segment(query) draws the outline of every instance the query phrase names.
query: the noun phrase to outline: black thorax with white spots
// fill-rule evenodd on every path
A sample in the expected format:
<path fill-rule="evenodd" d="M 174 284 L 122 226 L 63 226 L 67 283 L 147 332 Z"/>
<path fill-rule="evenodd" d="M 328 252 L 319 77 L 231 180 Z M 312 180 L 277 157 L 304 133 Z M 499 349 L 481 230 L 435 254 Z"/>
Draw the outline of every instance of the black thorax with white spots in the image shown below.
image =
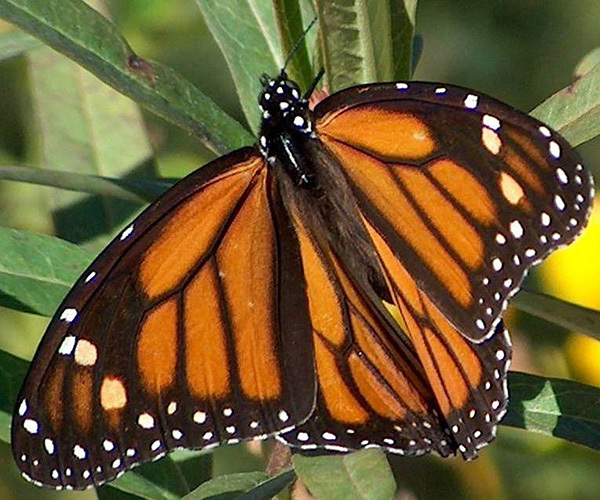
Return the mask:
<path fill-rule="evenodd" d="M 314 186 L 314 173 L 311 164 L 305 160 L 301 150 L 302 143 L 315 137 L 312 116 L 308 106 L 308 101 L 301 95 L 298 85 L 287 77 L 286 73 L 282 71 L 278 77 L 270 78 L 266 76 L 262 77 L 263 91 L 259 98 L 259 103 L 262 114 L 262 121 L 259 139 L 259 147 L 261 152 L 271 166 L 275 166 L 279 162 L 291 177 L 295 185 L 308 188 Z"/>

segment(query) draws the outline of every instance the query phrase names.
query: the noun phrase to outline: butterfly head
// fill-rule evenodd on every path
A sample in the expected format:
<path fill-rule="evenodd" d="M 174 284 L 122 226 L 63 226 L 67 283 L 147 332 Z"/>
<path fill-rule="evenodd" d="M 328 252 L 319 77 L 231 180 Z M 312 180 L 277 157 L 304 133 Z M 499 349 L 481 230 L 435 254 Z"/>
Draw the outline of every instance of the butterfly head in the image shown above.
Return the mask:
<path fill-rule="evenodd" d="M 270 77 L 264 74 L 261 80 L 263 89 L 259 97 L 259 104 L 262 114 L 261 137 L 261 149 L 266 150 L 265 142 L 272 136 L 285 131 L 292 133 L 298 133 L 308 135 L 313 134 L 313 127 L 308 107 L 308 101 L 303 97 L 297 84 L 289 78 L 283 70 L 277 77 Z"/>

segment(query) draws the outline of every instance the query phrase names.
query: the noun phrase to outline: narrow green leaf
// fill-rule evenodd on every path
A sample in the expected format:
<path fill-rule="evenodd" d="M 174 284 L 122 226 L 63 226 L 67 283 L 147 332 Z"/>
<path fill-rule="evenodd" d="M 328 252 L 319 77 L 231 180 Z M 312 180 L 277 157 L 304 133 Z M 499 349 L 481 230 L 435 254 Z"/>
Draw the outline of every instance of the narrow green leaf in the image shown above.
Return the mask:
<path fill-rule="evenodd" d="M 264 481 L 249 491 L 237 497 L 237 500 L 270 500 L 276 495 L 293 482 L 296 477 L 294 470 L 289 470 L 270 478 Z"/>
<path fill-rule="evenodd" d="M 44 168 L 0 165 L 0 179 L 23 182 L 40 185 L 110 197 L 141 203 L 153 201 L 173 185 L 175 181 L 171 180 L 120 179 L 52 170 Z"/>
<path fill-rule="evenodd" d="M 231 474 L 218 477 L 206 482 L 189 494 L 184 497 L 185 500 L 202 500 L 219 495 L 219 499 L 223 495 L 230 493 L 244 492 L 252 489 L 263 483 L 269 479 L 265 472 L 248 472 Z M 222 498 L 228 498 L 226 495 Z"/>
<path fill-rule="evenodd" d="M 595 449 L 600 449 L 600 389 L 575 382 L 515 372 L 509 372 L 509 388 L 510 396 L 508 412 L 502 421 L 503 425 L 525 429 L 551 436 L 557 437 Z"/>
<path fill-rule="evenodd" d="M 10 430 L 12 414 L 21 385 L 28 369 L 28 363 L 24 360 L 4 351 L 0 350 L 0 440 L 10 443 Z"/>
<path fill-rule="evenodd" d="M 15 31 L 0 34 L 0 62 L 14 57 L 22 55 L 32 50 L 43 47 L 43 44 L 38 40 L 25 33 Z"/>
<path fill-rule="evenodd" d="M 103 83 L 83 68 L 49 48 L 44 48 L 29 55 L 28 60 L 34 119 L 37 126 L 40 146 L 39 151 L 41 163 L 59 171 L 83 174 L 123 177 L 147 176 L 155 174 L 152 161 L 153 153 L 148 140 L 140 112 L 136 104 Z M 109 199 L 103 196 L 91 197 L 83 193 L 48 190 L 44 192 L 54 221 L 56 235 L 74 242 L 94 242 L 104 245 L 119 228 L 139 210 L 140 204 L 128 201 Z"/>
<path fill-rule="evenodd" d="M 253 138 L 241 125 L 223 111 L 210 99 L 172 69 L 146 60 L 136 55 L 112 24 L 81 0 L 0 0 L 0 17 L 18 26 L 74 60 L 105 82 L 154 112 L 200 138 L 210 149 L 221 154 L 252 142 Z"/>
<path fill-rule="evenodd" d="M 298 83 L 301 89 L 307 89 L 312 83 L 313 75 L 309 55 L 313 47 L 309 42 L 314 42 L 314 36 L 309 37 L 304 35 L 307 25 L 312 21 L 312 17 L 306 24 L 302 14 L 302 6 L 300 0 L 274 0 L 276 19 L 282 47 L 282 51 L 285 56 L 290 58 L 286 71 L 291 78 Z M 319 27 L 313 26 L 312 30 L 317 31 Z"/>
<path fill-rule="evenodd" d="M 600 63 L 594 67 L 572 84 L 553 95 L 533 110 L 531 115 L 555 128 L 571 145 L 576 146 L 600 135 Z"/>
<path fill-rule="evenodd" d="M 94 254 L 77 246 L 54 237 L 4 228 L 0 228 L 0 306 L 47 316 L 52 315 L 74 282 L 91 262 Z"/>
<path fill-rule="evenodd" d="M 307 487 L 314 496 L 331 500 L 388 500 L 394 497 L 396 489 L 396 484 L 388 462 L 385 455 L 381 450 L 368 449 L 344 455 L 308 457 L 297 454 L 293 455 L 292 460 L 296 474 Z"/>
<path fill-rule="evenodd" d="M 361 1 L 351 0 L 342 0 L 335 2 L 324 0 L 317 0 L 317 4 L 323 48 L 324 62 L 330 91 L 332 92 L 361 83 L 392 80 L 394 73 L 391 8 L 389 0 L 365 0 Z"/>
<path fill-rule="evenodd" d="M 522 289 L 512 301 L 511 305 L 522 311 L 563 327 L 571 331 L 586 334 L 600 340 L 600 311 L 594 310 L 564 301 L 560 299 L 543 294 Z"/>
<path fill-rule="evenodd" d="M 395 80 L 406 80 L 411 78 L 413 70 L 413 42 L 416 26 L 416 20 L 417 0 L 390 0 L 391 22 L 391 30 L 393 57 L 393 71 L 392 78 Z"/>
<path fill-rule="evenodd" d="M 261 89 L 259 78 L 264 72 L 275 76 L 283 64 L 283 58 L 278 37 L 276 18 L 273 3 L 262 0 L 197 0 L 198 5 L 213 36 L 221 49 L 233 78 L 241 105 L 250 126 L 256 132 L 260 124 L 260 111 L 257 105 L 257 98 Z"/>

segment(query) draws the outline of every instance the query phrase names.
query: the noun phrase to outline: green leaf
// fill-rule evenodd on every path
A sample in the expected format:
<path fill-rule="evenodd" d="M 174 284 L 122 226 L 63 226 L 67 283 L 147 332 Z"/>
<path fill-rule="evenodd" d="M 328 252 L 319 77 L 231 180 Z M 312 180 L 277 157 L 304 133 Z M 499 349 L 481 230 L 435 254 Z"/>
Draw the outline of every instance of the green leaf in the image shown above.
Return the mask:
<path fill-rule="evenodd" d="M 388 81 L 393 79 L 395 70 L 393 58 L 392 35 L 392 24 L 398 29 L 399 16 L 395 15 L 394 24 L 392 21 L 390 0 L 342 0 L 335 2 L 324 0 L 317 0 L 317 7 L 319 16 L 326 72 L 330 93 L 353 85 L 378 81 Z M 394 7 L 397 8 L 396 2 L 392 2 Z"/>
<path fill-rule="evenodd" d="M 313 76 L 309 55 L 314 47 L 315 37 L 318 27 L 313 25 L 311 32 L 305 33 L 308 25 L 314 19 L 314 12 L 310 19 L 305 20 L 302 14 L 305 1 L 293 0 L 274 0 L 276 19 L 284 54 L 290 58 L 286 71 L 291 78 L 298 83 L 301 89 L 307 89 L 312 84 Z"/>
<path fill-rule="evenodd" d="M 106 83 L 161 116 L 195 135 L 214 151 L 221 154 L 252 142 L 253 138 L 241 125 L 223 111 L 210 99 L 172 69 L 146 60 L 136 55 L 119 33 L 115 26 L 81 0 L 0 0 L 0 17 L 22 28 L 63 54 L 73 59 Z"/>
<path fill-rule="evenodd" d="M 100 488 L 104 490 L 110 490 L 112 488 L 138 496 L 140 498 L 151 500 L 175 500 L 181 498 L 181 495 L 177 494 L 147 478 L 135 471 L 131 471 Z"/>
<path fill-rule="evenodd" d="M 587 54 L 583 57 L 577 65 L 574 71 L 574 75 L 577 79 L 583 76 L 591 70 L 598 64 L 600 63 L 600 46 Z"/>
<path fill-rule="evenodd" d="M 292 460 L 296 474 L 314 496 L 331 500 L 367 500 L 388 500 L 394 497 L 396 489 L 396 484 L 385 455 L 381 450 L 368 449 L 344 455 L 309 457 L 298 454 L 293 455 Z"/>
<path fill-rule="evenodd" d="M 393 53 L 393 68 L 392 79 L 397 80 L 406 80 L 411 78 L 413 71 L 413 42 L 416 26 L 416 20 L 417 0 L 390 0 L 392 49 Z"/>
<path fill-rule="evenodd" d="M 106 197 L 117 198 L 138 203 L 152 202 L 173 185 L 175 181 L 158 179 L 153 180 L 139 179 L 119 179 L 52 170 L 44 168 L 38 168 L 19 166 L 0 165 L 0 179 L 16 181 L 99 195 Z"/>
<path fill-rule="evenodd" d="M 189 494 L 184 497 L 185 500 L 200 500 L 219 495 L 220 499 L 222 494 L 224 498 L 229 498 L 225 494 L 231 493 L 244 492 L 252 489 L 263 483 L 269 479 L 265 472 L 248 472 L 231 474 L 218 477 L 206 482 Z M 230 497 L 235 499 L 238 495 Z"/>
<path fill-rule="evenodd" d="M 237 500 L 270 500 L 276 495 L 293 482 L 296 477 L 294 470 L 289 470 L 270 478 L 262 482 L 251 490 L 237 497 Z"/>
<path fill-rule="evenodd" d="M 0 306 L 42 315 L 51 316 L 75 281 L 90 263 L 94 254 L 68 242 L 53 237 L 4 228 L 0 228 Z"/>
<path fill-rule="evenodd" d="M 508 412 L 501 424 L 565 439 L 595 449 L 600 449 L 600 389 L 575 382 L 515 372 L 509 372 L 509 390 L 510 396 Z"/>
<path fill-rule="evenodd" d="M 574 332 L 586 334 L 600 340 L 600 311 L 598 311 L 573 304 L 554 297 L 543 294 L 522 289 L 510 303 L 517 309 L 555 324 Z"/>
<path fill-rule="evenodd" d="M 24 33 L 16 31 L 0 33 L 0 61 L 2 61 L 18 56 L 22 55 L 32 50 L 43 47 L 43 44 L 38 40 Z"/>
<path fill-rule="evenodd" d="M 10 431 L 12 414 L 21 385 L 28 369 L 28 363 L 24 360 L 4 351 L 0 350 L 0 439 L 5 442 L 10 442 Z"/>
<path fill-rule="evenodd" d="M 274 76 L 284 64 L 278 34 L 275 12 L 272 2 L 261 0 L 196 0 L 198 5 L 213 36 L 221 49 L 233 78 L 243 111 L 253 131 L 257 131 L 260 124 L 260 111 L 257 105 L 257 98 L 261 89 L 259 78 L 264 72 Z"/>
<path fill-rule="evenodd" d="M 531 115 L 555 128 L 571 145 L 576 146 L 600 135 L 600 63 L 572 84 L 556 93 L 533 110 Z"/>
<path fill-rule="evenodd" d="M 152 159 L 153 155 L 140 112 L 136 104 L 103 83 L 81 67 L 48 47 L 33 53 L 28 56 L 34 115 L 39 135 L 41 163 L 59 171 L 118 177 L 155 176 Z M 49 190 L 45 192 L 53 217 L 57 235 L 75 243 L 94 241 L 103 245 L 109 242 L 115 232 L 139 210 L 140 203 L 111 199 L 101 196 L 92 197 L 80 193 Z"/>

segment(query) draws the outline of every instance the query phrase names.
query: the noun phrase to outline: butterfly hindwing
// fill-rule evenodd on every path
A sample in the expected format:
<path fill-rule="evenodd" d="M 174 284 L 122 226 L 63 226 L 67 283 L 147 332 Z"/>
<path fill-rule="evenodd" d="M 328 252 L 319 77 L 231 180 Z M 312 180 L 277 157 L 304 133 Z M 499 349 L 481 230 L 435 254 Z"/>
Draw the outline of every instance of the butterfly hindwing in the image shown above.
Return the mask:
<path fill-rule="evenodd" d="M 557 134 L 539 122 L 493 99 L 462 88 L 415 82 L 404 84 L 379 84 L 350 88 L 322 101 L 315 110 L 316 129 L 320 137 L 343 166 L 366 219 L 383 238 L 420 286 L 462 334 L 478 342 L 492 335 L 509 298 L 516 292 L 528 269 L 554 249 L 572 241 L 585 225 L 591 204 L 591 177 L 584 169 L 576 152 Z"/>
<path fill-rule="evenodd" d="M 456 447 L 447 435 L 450 431 L 437 411 L 437 405 L 411 348 L 404 343 L 392 319 L 376 298 L 372 300 L 348 274 L 343 264 L 330 249 L 323 248 L 309 231 L 297 221 L 296 228 L 300 239 L 313 332 L 318 386 L 317 406 L 310 419 L 296 428 L 276 436 L 283 442 L 305 451 L 324 449 L 332 451 L 346 451 L 375 446 L 397 454 L 415 455 L 434 450 L 445 456 L 453 452 Z"/>
<path fill-rule="evenodd" d="M 26 475 L 34 481 L 55 487 L 80 488 L 103 483 L 135 465 L 179 447 L 202 448 L 254 438 L 262 438 L 298 424 L 309 416 L 315 401 L 313 356 L 298 244 L 277 198 L 277 190 L 261 158 L 248 148 L 219 159 L 189 176 L 154 204 L 118 237 L 84 274 L 66 298 L 50 325 L 20 395 L 13 431 L 15 458 Z"/>

